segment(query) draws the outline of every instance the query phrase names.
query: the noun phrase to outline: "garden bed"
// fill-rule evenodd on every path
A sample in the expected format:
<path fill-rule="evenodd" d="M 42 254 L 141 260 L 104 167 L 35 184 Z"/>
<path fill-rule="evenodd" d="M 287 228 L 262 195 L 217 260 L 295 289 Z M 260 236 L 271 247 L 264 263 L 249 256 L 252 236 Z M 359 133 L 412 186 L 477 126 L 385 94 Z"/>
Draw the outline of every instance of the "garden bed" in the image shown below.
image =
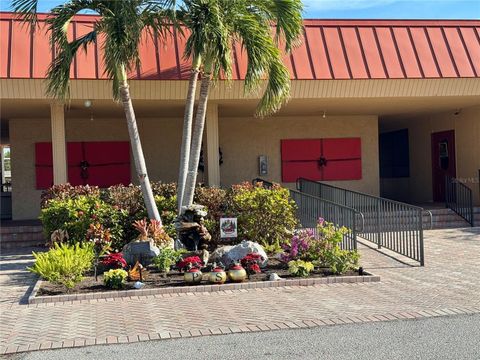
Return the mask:
<path fill-rule="evenodd" d="M 134 289 L 134 281 L 128 281 L 122 290 L 112 290 L 103 285 L 103 275 L 99 274 L 97 282 L 93 274 L 88 274 L 81 283 L 77 285 L 74 289 L 67 292 L 64 287 L 40 280 L 39 279 L 29 299 L 29 304 L 52 302 L 59 302 L 75 300 L 98 299 L 121 297 L 155 295 L 181 293 L 205 292 L 272 287 L 293 286 L 308 286 L 321 284 L 342 283 L 378 282 L 381 278 L 364 271 L 362 276 L 356 271 L 350 271 L 342 275 L 335 275 L 328 269 L 317 269 L 311 272 L 308 278 L 295 277 L 289 274 L 284 264 L 272 258 L 267 268 L 261 273 L 252 275 L 242 283 L 227 282 L 221 285 L 208 283 L 208 272 L 204 272 L 202 282 L 198 285 L 189 285 L 184 281 L 183 274 L 177 271 L 172 271 L 166 276 L 154 268 L 148 268 L 148 274 L 144 280 L 145 286 L 141 289 Z M 282 279 L 274 281 L 269 280 L 271 273 L 277 273 Z"/>

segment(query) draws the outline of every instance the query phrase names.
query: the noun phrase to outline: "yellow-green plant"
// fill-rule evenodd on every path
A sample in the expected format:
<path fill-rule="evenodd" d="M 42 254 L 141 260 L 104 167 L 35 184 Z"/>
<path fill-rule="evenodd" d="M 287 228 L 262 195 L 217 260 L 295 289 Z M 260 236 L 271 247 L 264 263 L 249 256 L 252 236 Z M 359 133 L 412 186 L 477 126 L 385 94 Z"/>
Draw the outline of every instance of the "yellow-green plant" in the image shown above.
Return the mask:
<path fill-rule="evenodd" d="M 348 228 L 342 227 L 339 229 L 335 228 L 334 224 L 327 222 L 322 219 L 319 219 L 317 230 L 320 237 L 326 243 L 321 248 L 318 263 L 321 266 L 327 266 L 335 274 L 343 274 L 350 270 L 353 270 L 357 268 L 359 263 L 360 255 L 356 250 L 342 250 L 340 245 L 343 239 L 343 236 L 349 232 Z"/>
<path fill-rule="evenodd" d="M 115 289 L 121 289 L 125 283 L 128 276 L 128 272 L 122 269 L 111 269 L 103 274 L 104 283 L 108 288 Z"/>
<path fill-rule="evenodd" d="M 314 267 L 313 263 L 311 262 L 299 260 L 293 260 L 288 263 L 288 270 L 291 275 L 295 276 L 304 277 L 308 277 L 311 271 L 313 271 Z"/>
<path fill-rule="evenodd" d="M 74 288 L 78 283 L 82 281 L 84 275 L 92 266 L 94 258 L 93 244 L 87 243 L 77 243 L 73 245 L 63 244 L 55 244 L 48 252 L 42 253 L 32 253 L 36 261 L 32 267 L 26 268 L 30 271 L 38 275 L 43 279 L 55 284 L 63 285 L 68 290 Z"/>
<path fill-rule="evenodd" d="M 263 246 L 270 246 L 276 244 L 281 245 L 286 239 L 290 238 L 297 224 L 296 215 L 295 217 L 296 207 L 295 203 L 290 197 L 289 190 L 276 185 L 270 189 L 266 189 L 261 186 L 255 186 L 249 183 L 243 183 L 243 184 L 232 186 L 229 212 L 238 218 L 238 225 L 239 239 L 244 239 L 254 241 L 259 243 Z"/>

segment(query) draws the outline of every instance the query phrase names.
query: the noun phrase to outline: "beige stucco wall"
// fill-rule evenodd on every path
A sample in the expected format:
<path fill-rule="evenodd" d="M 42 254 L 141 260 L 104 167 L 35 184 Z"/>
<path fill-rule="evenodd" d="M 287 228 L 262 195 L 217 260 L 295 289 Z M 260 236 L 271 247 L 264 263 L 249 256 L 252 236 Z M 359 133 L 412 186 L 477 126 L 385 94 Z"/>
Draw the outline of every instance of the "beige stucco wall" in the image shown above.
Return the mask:
<path fill-rule="evenodd" d="M 425 115 L 391 121 L 392 120 L 381 121 L 380 131 L 384 132 L 408 128 L 409 132 L 410 177 L 394 179 L 381 179 L 381 191 L 384 196 L 405 201 L 423 203 L 433 201 L 432 188 L 431 145 L 431 133 L 449 130 L 455 130 L 456 158 L 456 170 L 457 178 L 464 181 L 473 191 L 475 204 L 480 205 L 479 185 L 478 172 L 480 168 L 480 105 L 462 109 L 458 115 L 454 114 L 456 110 L 441 113 Z"/>
<path fill-rule="evenodd" d="M 35 142 L 40 142 L 51 141 L 50 119 L 10 119 L 9 123 L 10 129 L 11 158 L 12 178 L 12 216 L 14 220 L 21 219 L 32 219 L 38 217 L 40 206 L 40 199 L 41 191 L 35 189 L 35 151 L 34 146 Z"/>
<path fill-rule="evenodd" d="M 258 155 L 264 155 L 268 156 L 268 175 L 263 178 L 277 182 L 281 182 L 281 164 L 280 139 L 362 137 L 362 179 L 354 181 L 341 181 L 331 182 L 333 184 L 355 190 L 363 191 L 374 195 L 379 193 L 378 144 L 378 116 L 327 116 L 326 118 L 309 116 L 307 117 L 276 117 L 263 119 L 249 118 L 219 118 L 219 136 L 224 162 L 220 169 L 222 186 L 227 186 L 240 181 L 250 181 L 258 176 Z M 291 187 L 295 184 L 283 184 Z"/>
<path fill-rule="evenodd" d="M 32 219 L 38 217 L 41 191 L 35 189 L 35 155 L 34 144 L 38 142 L 51 141 L 50 119 L 10 119 L 10 135 L 12 150 L 12 175 L 14 182 L 12 187 L 13 219 L 17 220 L 24 219 Z M 178 175 L 178 163 L 182 123 L 181 119 L 171 119 L 163 118 L 159 119 L 148 118 L 137 120 L 151 180 L 174 181 Z M 91 121 L 87 119 L 70 119 L 66 117 L 66 133 L 67 141 L 128 141 L 128 131 L 124 119 L 95 119 Z M 132 157 L 132 181 L 135 181 L 133 159 Z"/>
<path fill-rule="evenodd" d="M 280 139 L 292 138 L 362 137 L 363 180 L 335 182 L 341 186 L 374 194 L 379 193 L 378 172 L 378 137 L 376 116 L 348 116 L 338 117 L 330 116 L 324 119 L 317 117 L 254 119 L 250 118 L 219 118 L 219 134 L 224 162 L 220 169 L 222 187 L 243 181 L 249 181 L 258 176 L 258 155 L 267 155 L 269 160 L 269 174 L 267 178 L 278 182 L 281 178 Z M 35 142 L 51 141 L 50 119 L 10 119 L 12 150 L 12 174 L 14 179 L 13 192 L 13 219 L 32 219 L 38 216 L 41 191 L 35 189 Z M 177 180 L 182 124 L 181 118 L 139 118 L 138 124 L 149 173 L 151 179 L 168 182 Z M 70 119 L 66 114 L 66 141 L 128 141 L 127 127 L 123 119 Z M 198 181 L 205 181 L 207 175 L 200 173 Z M 132 180 L 134 180 L 134 168 L 132 160 Z"/>

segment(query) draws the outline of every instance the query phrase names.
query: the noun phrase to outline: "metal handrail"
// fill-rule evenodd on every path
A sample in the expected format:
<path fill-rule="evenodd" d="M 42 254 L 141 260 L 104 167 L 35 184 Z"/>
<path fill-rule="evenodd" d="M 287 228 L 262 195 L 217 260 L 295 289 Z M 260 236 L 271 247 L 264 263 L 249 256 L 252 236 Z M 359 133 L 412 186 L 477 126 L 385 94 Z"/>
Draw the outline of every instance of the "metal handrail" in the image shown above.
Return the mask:
<path fill-rule="evenodd" d="M 425 212 L 429 215 L 430 221 L 430 228 L 427 230 L 432 230 L 433 228 L 433 215 L 431 211 L 429 210 L 424 209 L 424 213 Z"/>
<path fill-rule="evenodd" d="M 362 213 L 365 218 L 364 229 L 358 234 L 364 238 L 377 244 L 378 248 L 384 247 L 419 262 L 423 267 L 424 263 L 423 220 L 424 209 L 420 207 L 355 191 L 349 190 L 299 177 L 297 181 L 297 188 L 302 192 L 352 208 Z M 433 219 L 431 218 L 430 226 L 433 226 Z"/>
<path fill-rule="evenodd" d="M 445 179 L 445 201 L 446 207 L 451 209 L 466 221 L 473 227 L 474 225 L 473 197 L 473 191 L 467 186 L 454 177 L 446 176 Z"/>
<path fill-rule="evenodd" d="M 294 200 L 297 206 L 297 216 L 303 228 L 315 228 L 318 220 L 321 216 L 326 221 L 334 224 L 336 228 L 345 227 L 351 231 L 345 235 L 341 245 L 343 249 L 353 250 L 357 248 L 357 235 L 359 231 L 357 228 L 357 217 L 361 218 L 361 230 L 363 231 L 365 227 L 364 215 L 360 212 L 352 208 L 324 199 L 319 198 L 293 189 L 289 189 L 291 198 Z M 275 184 L 260 178 L 257 178 L 251 181 L 254 184 L 261 182 L 265 188 L 270 188 Z"/>
<path fill-rule="evenodd" d="M 319 182 L 304 178 L 298 178 L 296 182 L 297 186 L 297 190 L 301 191 L 298 187 L 299 182 L 303 180 L 320 184 L 325 187 L 328 187 L 334 189 L 346 191 L 346 192 L 355 194 L 367 197 L 374 199 L 380 198 L 385 200 L 391 203 L 393 203 L 404 206 L 407 206 L 413 209 L 420 210 L 425 210 L 424 208 L 409 204 L 404 203 L 396 200 L 383 198 L 369 194 L 353 190 L 346 189 L 321 182 Z"/>

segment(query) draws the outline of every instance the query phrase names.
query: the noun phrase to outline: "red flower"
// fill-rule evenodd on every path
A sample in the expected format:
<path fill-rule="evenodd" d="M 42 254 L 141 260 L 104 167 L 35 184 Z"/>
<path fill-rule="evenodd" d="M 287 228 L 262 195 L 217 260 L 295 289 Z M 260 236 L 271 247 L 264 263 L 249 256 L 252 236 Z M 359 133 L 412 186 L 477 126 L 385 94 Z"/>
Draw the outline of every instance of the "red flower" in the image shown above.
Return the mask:
<path fill-rule="evenodd" d="M 201 268 L 203 266 L 203 262 L 201 260 L 198 256 L 189 256 L 191 257 L 187 257 L 179 261 L 176 266 L 180 269 L 185 269 L 190 265 L 193 267 L 197 268 Z"/>
<path fill-rule="evenodd" d="M 245 256 L 245 257 L 241 259 L 241 263 L 244 268 L 246 269 L 249 274 L 258 273 L 262 272 L 259 263 L 263 261 L 264 260 L 262 256 L 260 254 L 256 253 L 250 253 Z"/>
<path fill-rule="evenodd" d="M 126 267 L 127 265 L 126 261 L 123 257 L 123 253 L 112 253 L 108 255 L 103 259 L 102 264 L 106 267 L 110 269 L 122 269 Z"/>
<path fill-rule="evenodd" d="M 258 273 L 262 272 L 261 271 L 260 266 L 257 264 L 252 264 L 249 266 L 249 270 L 253 273 L 253 272 Z"/>

